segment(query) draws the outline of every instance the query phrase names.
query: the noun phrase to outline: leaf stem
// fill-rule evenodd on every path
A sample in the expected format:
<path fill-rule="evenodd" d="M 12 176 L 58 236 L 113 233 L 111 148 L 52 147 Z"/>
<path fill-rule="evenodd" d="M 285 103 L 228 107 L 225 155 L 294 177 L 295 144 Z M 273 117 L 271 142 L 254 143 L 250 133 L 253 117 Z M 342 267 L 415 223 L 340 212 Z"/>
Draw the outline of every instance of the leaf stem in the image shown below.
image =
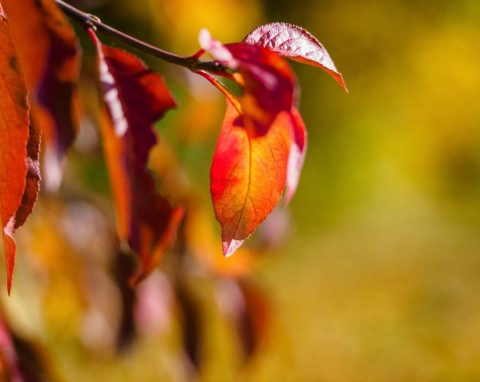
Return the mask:
<path fill-rule="evenodd" d="M 224 70 L 219 62 L 215 61 L 200 61 L 198 53 L 192 56 L 180 56 L 156 47 L 101 22 L 101 20 L 94 16 L 84 12 L 68 4 L 61 0 L 54 0 L 61 10 L 72 19 L 83 25 L 84 27 L 89 28 L 94 27 L 100 32 L 111 36 L 138 50 L 145 52 L 153 56 L 172 64 L 182 66 L 193 71 L 197 71 L 202 70 L 215 73 L 223 72 Z"/>
<path fill-rule="evenodd" d="M 241 105 L 239 99 L 232 94 L 224 85 L 215 78 L 208 73 L 204 71 L 194 71 L 195 73 L 200 75 L 206 79 L 220 91 L 230 102 L 237 111 L 239 114 L 243 114 Z"/>

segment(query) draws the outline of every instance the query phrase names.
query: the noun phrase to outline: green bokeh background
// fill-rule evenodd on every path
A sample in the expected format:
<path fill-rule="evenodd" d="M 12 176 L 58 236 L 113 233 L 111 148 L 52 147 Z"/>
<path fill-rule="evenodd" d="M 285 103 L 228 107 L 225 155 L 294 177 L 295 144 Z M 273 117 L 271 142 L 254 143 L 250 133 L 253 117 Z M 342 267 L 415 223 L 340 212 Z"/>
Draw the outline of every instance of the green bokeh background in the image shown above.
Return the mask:
<path fill-rule="evenodd" d="M 272 21 L 286 21 L 305 27 L 325 45 L 348 84 L 349 94 L 344 93 L 328 75 L 312 67 L 293 63 L 302 91 L 300 108 L 309 132 L 308 153 L 299 188 L 290 208 L 291 224 L 288 239 L 268 257 L 254 278 L 267 292 L 272 304 L 271 335 L 253 360 L 241 369 L 232 359 L 219 318 L 213 316 L 210 345 L 205 352 L 205 366 L 200 381 L 280 381 L 373 382 L 480 381 L 480 107 L 480 2 L 476 0 L 445 1 L 347 0 L 254 1 L 225 0 L 221 2 L 193 1 L 117 0 L 92 9 L 102 20 L 141 38 L 185 55 L 197 49 L 196 37 L 200 27 L 208 27 L 214 36 L 226 42 L 239 40 L 257 25 Z M 122 358 L 88 359 L 75 350 L 52 346 L 70 380 L 166 381 L 176 379 L 167 366 L 169 344 L 145 340 L 133 354 Z M 185 146 L 176 135 L 165 131 L 165 137 L 175 146 L 200 186 L 208 185 L 208 164 L 216 134 L 200 145 Z M 160 64 L 180 100 L 187 97 L 181 83 L 174 80 L 176 72 Z M 177 119 L 169 116 L 168 123 L 172 126 Z"/>

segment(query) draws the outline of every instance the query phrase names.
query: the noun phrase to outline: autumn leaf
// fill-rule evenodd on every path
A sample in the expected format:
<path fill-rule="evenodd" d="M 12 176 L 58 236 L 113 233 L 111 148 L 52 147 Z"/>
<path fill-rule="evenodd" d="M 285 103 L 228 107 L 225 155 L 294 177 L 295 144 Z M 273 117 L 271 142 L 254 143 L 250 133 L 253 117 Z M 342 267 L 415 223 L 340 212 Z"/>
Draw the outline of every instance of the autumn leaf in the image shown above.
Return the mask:
<path fill-rule="evenodd" d="M 217 143 L 210 174 L 211 182 L 210 188 L 216 217 L 222 228 L 223 253 L 227 256 L 231 255 L 271 212 L 280 199 L 286 183 L 287 171 L 291 137 L 290 114 L 286 112 L 280 112 L 265 134 L 257 135 L 245 125 L 246 117 L 238 113 L 231 103 L 227 101 L 227 111 Z"/>
<path fill-rule="evenodd" d="M 172 243 L 179 223 L 183 215 L 183 209 L 171 205 L 167 199 L 158 194 L 153 176 L 147 168 L 150 151 L 158 141 L 152 125 L 168 110 L 175 106 L 175 102 L 160 76 L 148 69 L 137 57 L 122 50 L 102 45 L 93 31 L 89 29 L 89 34 L 96 45 L 99 58 L 99 71 L 104 101 L 108 109 L 108 118 L 104 118 L 101 124 L 106 159 L 113 191 L 117 215 L 117 229 L 120 239 L 127 242 L 140 258 L 140 270 L 133 280 L 135 282 L 146 276 L 158 265 L 164 252 Z"/>
<path fill-rule="evenodd" d="M 35 123 L 43 132 L 45 147 L 44 155 L 45 169 L 45 183 L 48 189 L 55 189 L 59 186 L 61 179 L 62 166 L 65 155 L 75 139 L 78 129 L 78 116 L 77 110 L 78 97 L 76 88 L 79 76 L 80 50 L 74 31 L 68 21 L 53 0 L 2 0 L 12 28 L 12 33 L 18 49 L 18 54 L 24 70 L 27 85 L 30 91 L 30 99 L 32 107 L 32 116 Z"/>
<path fill-rule="evenodd" d="M 26 85 L 24 80 L 15 46 L 5 14 L 0 3 L 0 124 L 0 220 L 1 224 L 7 273 L 7 289 L 10 294 L 15 259 L 16 245 L 12 235 L 15 228 L 15 215 L 21 204 L 25 189 L 27 172 L 27 145 L 29 137 L 29 108 Z"/>
<path fill-rule="evenodd" d="M 265 47 L 278 54 L 292 59 L 302 63 L 320 67 L 332 76 L 340 85 L 345 90 L 347 90 L 346 85 L 342 76 L 335 66 L 324 46 L 311 34 L 306 30 L 296 25 L 279 22 L 275 22 L 258 27 L 243 39 L 246 44 Z"/>
<path fill-rule="evenodd" d="M 280 112 L 289 111 L 296 105 L 296 84 L 294 74 L 287 62 L 266 48 L 240 43 L 228 44 L 224 45 L 212 38 L 207 30 L 202 30 L 199 38 L 201 47 L 221 63 L 235 72 L 231 78 L 242 86 L 243 92 L 239 99 L 240 112 L 248 117 L 254 126 L 258 134 L 264 134 Z M 226 75 L 221 71 L 218 75 Z"/>
<path fill-rule="evenodd" d="M 209 53 L 228 69 L 218 71 L 219 75 L 232 79 L 242 86 L 243 93 L 238 97 L 234 95 L 214 78 L 206 73 L 199 72 L 224 93 L 228 101 L 227 114 L 217 146 L 211 172 L 211 191 L 216 217 L 222 227 L 223 250 L 225 255 L 231 254 L 259 225 L 271 212 L 278 202 L 285 187 L 287 204 L 291 199 L 296 190 L 306 151 L 306 131 L 301 117 L 296 108 L 296 83 L 293 73 L 287 63 L 275 53 L 264 47 L 240 43 L 224 45 L 214 39 L 204 29 L 199 39 L 203 51 Z M 263 135 L 267 137 L 266 146 L 258 145 Z M 275 140 L 280 130 L 282 135 L 282 141 Z"/>

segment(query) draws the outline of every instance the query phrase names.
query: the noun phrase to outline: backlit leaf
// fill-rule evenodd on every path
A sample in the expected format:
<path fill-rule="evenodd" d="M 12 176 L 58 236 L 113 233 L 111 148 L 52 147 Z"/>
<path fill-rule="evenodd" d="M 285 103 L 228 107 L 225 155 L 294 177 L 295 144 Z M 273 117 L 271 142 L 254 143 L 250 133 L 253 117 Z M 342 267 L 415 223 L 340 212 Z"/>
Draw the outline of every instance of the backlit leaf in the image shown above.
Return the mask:
<path fill-rule="evenodd" d="M 287 174 L 287 166 L 290 149 L 291 138 L 290 133 L 290 114 L 286 112 L 280 112 L 266 133 L 262 135 L 258 135 L 246 126 L 247 117 L 242 115 L 227 101 L 227 110 L 220 135 L 217 142 L 211 170 L 211 193 L 216 217 L 222 228 L 223 253 L 227 256 L 231 255 L 271 212 L 279 200 L 285 187 Z"/>
<path fill-rule="evenodd" d="M 6 17 L 0 3 L 0 146 L 0 219 L 2 230 L 5 257 L 7 269 L 7 288 L 10 293 L 15 257 L 16 246 L 12 236 L 15 225 L 15 214 L 21 203 L 26 184 L 27 168 L 27 144 L 29 137 L 29 109 L 26 86 L 20 66 L 16 50 Z"/>
<path fill-rule="evenodd" d="M 311 34 L 306 30 L 298 26 L 288 23 L 274 22 L 258 27 L 243 39 L 246 44 L 265 47 L 281 55 L 303 63 L 319 67 L 328 73 L 347 91 L 345 83 L 341 74 L 336 68 L 328 53 L 321 43 Z"/>
<path fill-rule="evenodd" d="M 61 179 L 61 170 L 64 156 L 76 137 L 78 126 L 77 105 L 78 99 L 76 86 L 79 75 L 79 49 L 77 40 L 74 32 L 68 21 L 53 0 L 3 0 L 4 6 L 12 27 L 12 33 L 18 47 L 18 51 L 29 90 L 34 119 L 44 133 L 45 149 L 44 157 L 46 166 L 45 179 L 47 188 L 54 189 L 59 186 Z"/>
<path fill-rule="evenodd" d="M 207 31 L 203 30 L 200 36 L 200 43 L 203 49 L 211 54 L 214 58 L 234 71 L 232 78 L 243 87 L 243 92 L 240 98 L 241 113 L 248 116 L 258 134 L 264 134 L 280 112 L 289 111 L 296 103 L 296 84 L 294 74 L 287 62 L 276 54 L 265 48 L 257 46 L 240 43 L 222 45 L 219 41 L 211 38 Z"/>
<path fill-rule="evenodd" d="M 160 76 L 150 70 L 135 56 L 124 51 L 106 46 L 101 43 L 90 29 L 89 33 L 96 45 L 99 57 L 99 69 L 104 99 L 108 109 L 108 116 L 101 124 L 105 153 L 114 195 L 117 214 L 117 228 L 120 239 L 127 242 L 140 258 L 140 270 L 133 280 L 138 281 L 149 273 L 158 265 L 164 252 L 170 245 L 174 238 L 179 223 L 183 215 L 183 210 L 172 206 L 167 199 L 159 195 L 152 175 L 147 168 L 150 151 L 157 141 L 153 125 L 166 111 L 175 106 L 175 102 Z"/>

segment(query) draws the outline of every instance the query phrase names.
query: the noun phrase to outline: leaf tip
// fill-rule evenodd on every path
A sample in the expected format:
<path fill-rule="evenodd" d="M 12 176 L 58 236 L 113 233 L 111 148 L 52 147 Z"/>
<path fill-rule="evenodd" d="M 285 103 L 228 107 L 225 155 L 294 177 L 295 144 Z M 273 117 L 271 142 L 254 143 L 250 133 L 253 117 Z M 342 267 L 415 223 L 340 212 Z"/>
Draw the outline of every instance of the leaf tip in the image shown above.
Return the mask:
<path fill-rule="evenodd" d="M 223 241 L 222 246 L 223 253 L 225 257 L 229 257 L 241 246 L 244 241 L 245 240 L 237 240 L 233 239 L 229 241 Z"/>
<path fill-rule="evenodd" d="M 342 75 L 339 72 L 339 74 L 336 78 L 336 79 L 339 84 L 343 89 L 346 93 L 349 93 L 349 91 L 347 87 L 346 83 Z"/>
<path fill-rule="evenodd" d="M 3 234 L 3 238 L 4 252 L 7 274 L 7 291 L 9 296 L 10 296 L 12 284 L 15 262 L 16 244 L 14 240 L 11 236 L 11 234 L 13 227 L 13 220 L 11 220 L 4 229 Z"/>

